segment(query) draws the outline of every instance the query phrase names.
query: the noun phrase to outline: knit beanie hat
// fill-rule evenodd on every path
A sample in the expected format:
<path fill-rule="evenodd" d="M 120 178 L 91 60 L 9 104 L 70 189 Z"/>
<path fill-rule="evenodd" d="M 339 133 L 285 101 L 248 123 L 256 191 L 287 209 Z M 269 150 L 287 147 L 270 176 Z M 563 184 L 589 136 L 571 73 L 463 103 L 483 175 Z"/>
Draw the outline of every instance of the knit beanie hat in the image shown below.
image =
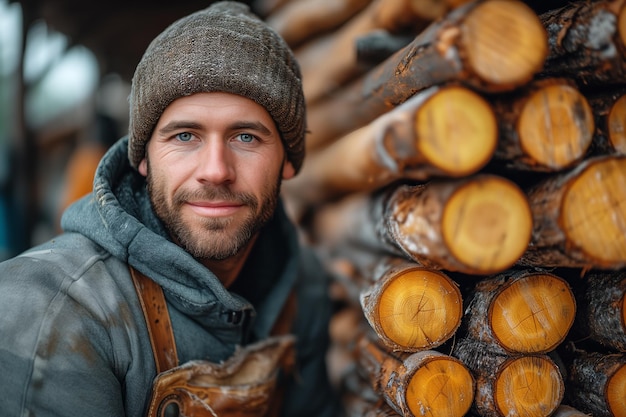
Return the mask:
<path fill-rule="evenodd" d="M 305 106 L 300 69 L 291 50 L 277 33 L 251 12 L 247 4 L 231 1 L 219 1 L 203 10 L 193 13 L 173 23 L 151 42 L 138 65 L 133 76 L 130 97 L 130 113 L 128 153 L 131 165 L 136 168 L 145 155 L 145 147 L 163 111 L 175 99 L 201 92 L 225 92 L 240 95 L 255 101 L 266 109 L 273 119 L 281 136 L 288 158 L 298 173 L 304 157 L 304 140 L 306 125 Z"/>

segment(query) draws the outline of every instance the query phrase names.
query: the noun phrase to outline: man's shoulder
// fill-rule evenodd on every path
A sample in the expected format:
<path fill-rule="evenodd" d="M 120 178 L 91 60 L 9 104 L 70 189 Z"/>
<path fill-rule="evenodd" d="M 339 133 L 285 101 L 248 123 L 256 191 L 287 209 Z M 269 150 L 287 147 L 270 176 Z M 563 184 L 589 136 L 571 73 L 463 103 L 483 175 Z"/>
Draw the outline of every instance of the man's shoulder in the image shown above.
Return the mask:
<path fill-rule="evenodd" d="M 91 265 L 101 260 L 107 259 L 111 256 L 102 248 L 89 239 L 77 233 L 65 233 L 31 248 L 12 258 L 0 263 L 0 283 L 5 280 L 15 280 L 19 277 L 36 276 L 79 277 L 82 270 L 86 270 Z"/>

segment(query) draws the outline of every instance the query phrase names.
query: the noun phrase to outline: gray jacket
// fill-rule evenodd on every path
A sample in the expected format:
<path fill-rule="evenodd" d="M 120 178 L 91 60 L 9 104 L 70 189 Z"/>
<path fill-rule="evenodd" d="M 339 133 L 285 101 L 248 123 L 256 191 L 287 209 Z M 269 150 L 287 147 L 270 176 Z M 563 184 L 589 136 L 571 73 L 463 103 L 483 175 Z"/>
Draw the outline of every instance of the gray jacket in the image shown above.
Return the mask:
<path fill-rule="evenodd" d="M 129 166 L 126 153 L 127 139 L 123 138 L 111 148 L 98 167 L 94 182 L 94 193 L 71 206 L 62 218 L 63 234 L 0 265 L 0 417 L 48 416 L 67 417 L 142 416 L 156 370 L 145 321 L 129 273 L 129 264 L 161 285 L 166 296 L 180 363 L 195 359 L 222 361 L 232 354 L 236 345 L 244 345 L 267 337 L 290 292 L 297 293 L 297 312 L 292 331 L 297 337 L 298 368 L 285 396 L 284 416 L 335 416 L 335 401 L 327 379 L 324 360 L 328 342 L 328 322 L 332 310 L 327 295 L 327 278 L 313 256 L 299 247 L 296 232 L 281 208 L 261 234 L 238 281 L 228 291 L 211 272 L 172 242 L 151 209 L 143 178 Z"/>

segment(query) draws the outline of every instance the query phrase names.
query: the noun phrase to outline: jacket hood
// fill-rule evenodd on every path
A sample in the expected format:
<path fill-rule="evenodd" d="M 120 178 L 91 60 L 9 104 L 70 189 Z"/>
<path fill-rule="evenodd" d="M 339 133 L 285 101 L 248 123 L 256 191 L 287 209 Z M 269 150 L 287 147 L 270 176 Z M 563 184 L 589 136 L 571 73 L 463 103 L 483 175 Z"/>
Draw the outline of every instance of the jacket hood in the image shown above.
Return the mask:
<path fill-rule="evenodd" d="M 188 311 L 202 312 L 208 303 L 219 301 L 225 308 L 236 310 L 250 307 L 248 302 L 228 291 L 213 273 L 183 249 L 171 241 L 164 227 L 152 210 L 144 177 L 131 167 L 127 156 L 128 138 L 124 137 L 112 146 L 102 159 L 96 170 L 93 186 L 93 193 L 72 204 L 62 216 L 61 225 L 64 231 L 83 234 L 101 246 L 115 257 L 127 263 L 154 280 L 170 295 L 176 298 L 176 304 Z M 289 224 L 281 206 L 271 222 L 278 222 L 280 231 L 286 234 L 288 251 L 297 252 L 297 239 L 293 226 Z M 290 287 L 295 279 L 294 265 L 287 261 L 282 276 L 277 279 Z M 292 258 L 283 255 L 283 260 Z M 260 243 L 261 235 L 256 244 Z"/>

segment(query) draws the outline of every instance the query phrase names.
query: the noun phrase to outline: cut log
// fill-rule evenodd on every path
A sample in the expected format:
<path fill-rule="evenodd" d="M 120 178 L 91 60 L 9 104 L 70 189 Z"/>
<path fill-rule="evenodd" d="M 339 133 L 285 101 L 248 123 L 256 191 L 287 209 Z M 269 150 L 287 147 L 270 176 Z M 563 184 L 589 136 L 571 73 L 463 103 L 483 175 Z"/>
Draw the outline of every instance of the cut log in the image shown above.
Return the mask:
<path fill-rule="evenodd" d="M 590 352 L 578 351 L 569 369 L 568 386 L 568 395 L 572 405 L 581 410 L 590 413 L 595 417 L 626 417 L 626 356 L 622 354 L 605 354 L 597 352 Z"/>
<path fill-rule="evenodd" d="M 596 118 L 596 127 L 597 131 L 592 145 L 593 153 L 602 155 L 615 153 L 620 154 L 626 154 L 626 87 L 616 87 L 598 94 L 594 94 L 589 100 Z"/>
<path fill-rule="evenodd" d="M 452 355 L 459 358 L 470 370 L 476 381 L 476 392 L 472 410 L 482 417 L 504 417 L 508 416 L 525 417 L 546 417 L 551 415 L 561 403 L 565 391 L 563 379 L 556 365 L 547 355 L 541 354 L 515 356 L 501 355 L 489 349 L 489 345 L 469 338 L 463 338 L 456 341 Z"/>
<path fill-rule="evenodd" d="M 575 320 L 576 312 L 576 299 L 566 280 L 551 273 L 521 270 L 523 271 L 508 271 L 492 278 L 484 279 L 477 283 L 469 299 L 465 314 L 468 334 L 471 338 L 490 344 L 492 350 L 505 354 L 529 353 L 546 353 L 555 349 L 566 337 Z"/>
<path fill-rule="evenodd" d="M 369 124 L 346 135 L 328 147 L 309 154 L 302 170 L 297 177 L 284 183 L 285 196 L 295 219 L 309 207 L 351 192 L 372 191 L 400 179 L 426 180 L 432 176 L 461 177 L 477 172 L 491 159 L 498 140 L 498 131 L 496 118 L 488 102 L 476 93 L 459 86 L 431 87 L 419 93 L 391 111 L 379 117 Z"/>
<path fill-rule="evenodd" d="M 608 269 L 618 269 L 626 266 L 626 156 L 602 156 L 587 159 L 571 170 L 553 175 L 537 184 L 527 192 L 533 215 L 534 223 L 533 235 L 527 250 L 520 260 L 520 265 L 576 267 Z"/>
<path fill-rule="evenodd" d="M 557 76 L 570 78 L 577 81 L 580 86 L 589 88 L 626 79 L 626 11 L 624 0 L 615 0 L 611 1 L 582 1 L 572 2 L 561 8 L 549 11 L 539 16 L 548 33 L 549 51 L 542 74 L 546 76 Z"/>
<path fill-rule="evenodd" d="M 542 68 L 547 52 L 547 36 L 537 15 L 523 2 L 515 0 L 491 0 L 465 3 L 432 24 L 418 35 L 415 40 L 363 76 L 341 89 L 331 96 L 308 107 L 308 117 L 311 133 L 307 138 L 307 149 L 318 148 L 357 128 L 364 126 L 382 114 L 405 101 L 417 92 L 433 86 L 459 80 L 480 91 L 496 92 L 510 91 L 527 83 Z"/>
<path fill-rule="evenodd" d="M 341 245 L 352 245 L 406 257 L 429 268 L 483 275 L 502 271 L 512 266 L 526 249 L 532 228 L 531 212 L 526 197 L 516 184 L 505 178 L 487 174 L 478 174 L 474 176 L 451 180 L 433 180 L 425 184 L 393 186 L 370 195 L 356 194 L 336 204 L 317 211 L 313 228 L 318 244 L 336 248 Z"/>
<path fill-rule="evenodd" d="M 303 90 L 308 104 L 313 103 L 344 84 L 350 79 L 361 75 L 364 70 L 357 66 L 355 42 L 358 37 L 376 30 L 383 29 L 393 33 L 404 30 L 408 27 L 416 26 L 414 33 L 418 33 L 426 27 L 429 22 L 424 20 L 418 15 L 412 6 L 413 0 L 396 0 L 392 2 L 381 0 L 374 0 L 337 30 L 319 38 L 313 40 L 302 47 L 295 50 L 296 58 L 301 65 L 302 71 Z"/>
<path fill-rule="evenodd" d="M 382 29 L 378 29 L 363 35 L 356 38 L 354 46 L 356 55 L 356 65 L 366 68 L 372 68 L 387 59 L 395 53 L 405 47 L 414 40 L 416 34 L 403 32 L 399 33 L 391 33 Z"/>
<path fill-rule="evenodd" d="M 407 417 L 422 416 L 445 417 L 464 416 L 470 408 L 474 397 L 474 381 L 469 371 L 462 362 L 455 358 L 436 351 L 424 351 L 413 353 L 400 360 L 364 337 L 357 343 L 357 362 L 369 380 L 374 390 L 385 399 L 388 405 L 401 415 Z"/>
<path fill-rule="evenodd" d="M 463 314 L 463 305 L 461 293 L 456 283 L 442 272 L 422 267 L 414 262 L 399 258 L 388 258 L 382 260 L 372 272 L 373 284 L 362 291 L 360 301 L 365 317 L 384 345 L 392 351 L 413 352 L 432 349 L 439 346 L 452 337 L 460 325 Z"/>
<path fill-rule="evenodd" d="M 526 170 L 547 171 L 557 171 L 571 166 L 580 161 L 591 145 L 594 133 L 594 115 L 586 98 L 571 81 L 564 79 L 545 79 L 530 84 L 512 97 L 502 100 L 498 100 L 494 106 L 501 128 L 500 140 L 494 157 L 510 168 Z"/>
<path fill-rule="evenodd" d="M 266 22 L 282 36 L 292 49 L 296 49 L 303 43 L 340 26 L 351 19 L 371 2 L 371 0 L 300 0 L 289 2 L 284 6 L 268 16 Z"/>
<path fill-rule="evenodd" d="M 626 271 L 610 272 L 593 271 L 585 276 L 585 284 L 583 293 L 578 295 L 580 307 L 578 317 L 580 324 L 577 328 L 581 334 L 589 337 L 605 346 L 620 352 L 626 352 Z"/>
<path fill-rule="evenodd" d="M 607 120 L 607 129 L 610 142 L 613 148 L 617 153 L 626 154 L 626 94 L 624 94 L 612 105 Z"/>

